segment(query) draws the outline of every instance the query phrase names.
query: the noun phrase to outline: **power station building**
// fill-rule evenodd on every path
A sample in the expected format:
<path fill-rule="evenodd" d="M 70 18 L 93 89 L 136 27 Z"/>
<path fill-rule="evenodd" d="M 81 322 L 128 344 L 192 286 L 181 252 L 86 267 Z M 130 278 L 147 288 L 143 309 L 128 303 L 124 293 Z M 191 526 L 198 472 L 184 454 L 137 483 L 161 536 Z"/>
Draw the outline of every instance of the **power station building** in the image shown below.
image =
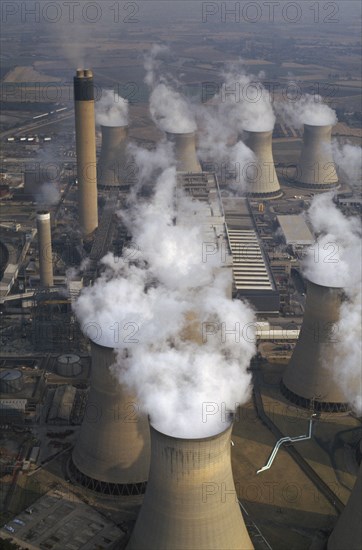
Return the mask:
<path fill-rule="evenodd" d="M 162 433 L 151 425 L 151 462 L 149 480 L 143 503 L 135 527 L 126 550 L 193 550 L 197 549 L 204 550 L 252 550 L 253 546 L 247 531 L 237 498 L 232 474 L 230 457 L 232 424 L 225 431 L 214 436 L 198 439 L 183 439 Z"/>

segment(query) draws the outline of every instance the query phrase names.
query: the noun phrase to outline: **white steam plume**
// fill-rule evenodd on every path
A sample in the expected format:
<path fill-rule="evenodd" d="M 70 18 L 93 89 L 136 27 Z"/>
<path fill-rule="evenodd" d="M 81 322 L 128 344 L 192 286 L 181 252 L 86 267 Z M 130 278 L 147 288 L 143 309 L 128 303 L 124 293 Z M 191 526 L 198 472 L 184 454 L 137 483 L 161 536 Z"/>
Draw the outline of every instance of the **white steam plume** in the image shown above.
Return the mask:
<path fill-rule="evenodd" d="M 105 270 L 92 286 L 84 289 L 75 306 L 75 310 L 85 332 L 98 343 L 118 349 L 118 362 L 112 369 L 121 382 L 127 384 L 137 395 L 142 409 L 151 416 L 152 423 L 161 431 L 179 437 L 205 437 L 224 430 L 226 419 L 221 413 L 223 407 L 231 411 L 250 396 L 250 376 L 247 369 L 255 350 L 253 331 L 254 314 L 250 307 L 239 300 L 233 302 L 227 295 L 230 274 L 227 269 L 221 269 L 223 260 L 215 255 L 210 262 L 206 262 L 202 252 L 203 241 L 199 215 L 205 206 L 180 193 L 175 202 L 178 192 L 175 168 L 164 169 L 158 178 L 152 200 L 135 206 L 130 213 L 122 213 L 123 218 L 132 232 L 132 238 L 138 249 L 132 258 L 133 263 L 127 262 L 127 249 L 121 259 L 109 254 L 103 259 Z M 239 335 L 222 333 L 221 326 L 228 331 L 240 327 Z M 203 415 L 203 408 L 209 403 L 214 414 Z M 249 327 L 248 338 L 241 334 L 243 327 Z M 213 328 L 203 335 L 206 322 Z"/>
<path fill-rule="evenodd" d="M 115 127 L 116 126 L 126 126 L 128 123 L 128 101 L 120 96 L 112 90 L 102 90 L 101 98 L 99 100 L 96 104 L 96 123 L 99 125 Z"/>
<path fill-rule="evenodd" d="M 273 129 L 275 122 L 275 115 L 273 110 L 272 101 L 270 94 L 261 83 L 260 78 L 253 75 L 248 75 L 240 64 L 231 67 L 229 71 L 224 74 L 224 83 L 219 94 L 220 99 L 226 115 L 228 119 L 229 127 L 233 127 L 239 134 L 242 130 L 261 131 L 269 131 Z"/>
<path fill-rule="evenodd" d="M 333 363 L 326 366 L 332 373 L 345 395 L 346 399 L 358 414 L 362 414 L 361 345 L 362 338 L 361 329 L 362 323 L 361 314 L 362 264 L 361 243 L 362 229 L 360 220 L 355 217 L 347 218 L 338 210 L 332 199 L 333 195 L 329 193 L 315 197 L 309 210 L 309 218 L 315 231 L 320 234 L 315 244 L 307 252 L 303 268 L 304 275 L 312 281 L 323 286 L 338 287 L 343 289 L 347 298 L 342 304 L 340 311 L 340 317 L 336 327 L 337 341 L 334 345 L 334 358 Z"/>
<path fill-rule="evenodd" d="M 191 106 L 184 96 L 179 93 L 170 82 L 170 77 L 156 75 L 156 69 L 158 69 L 160 64 L 158 58 L 159 55 L 169 51 L 167 47 L 155 44 L 145 58 L 144 65 L 146 72 L 145 82 L 148 84 L 152 91 L 150 97 L 150 112 L 153 120 L 158 127 L 164 131 L 174 133 L 188 133 L 196 130 L 196 126 L 194 114 Z M 177 85 L 176 80 L 173 84 Z"/>
<path fill-rule="evenodd" d="M 334 160 L 340 171 L 344 179 L 348 181 L 353 188 L 357 189 L 361 189 L 362 171 L 362 148 L 358 146 L 348 143 L 340 146 L 336 140 L 332 140 L 332 149 Z"/>
<path fill-rule="evenodd" d="M 150 96 L 150 111 L 152 118 L 156 125 L 164 131 L 175 133 L 189 133 L 196 130 L 196 123 L 190 106 L 185 98 L 178 92 L 172 89 L 169 85 L 164 82 L 160 82 L 153 90 Z"/>
<path fill-rule="evenodd" d="M 59 187 L 55 182 L 51 182 L 42 184 L 39 190 L 36 194 L 36 201 L 39 207 L 49 207 L 58 203 L 61 196 L 60 192 Z"/>
<path fill-rule="evenodd" d="M 319 126 L 330 125 L 336 124 L 337 120 L 335 111 L 323 102 L 323 98 L 319 95 L 306 94 L 294 100 L 275 102 L 275 109 L 280 116 L 287 125 L 294 128 L 302 128 L 304 124 Z"/>

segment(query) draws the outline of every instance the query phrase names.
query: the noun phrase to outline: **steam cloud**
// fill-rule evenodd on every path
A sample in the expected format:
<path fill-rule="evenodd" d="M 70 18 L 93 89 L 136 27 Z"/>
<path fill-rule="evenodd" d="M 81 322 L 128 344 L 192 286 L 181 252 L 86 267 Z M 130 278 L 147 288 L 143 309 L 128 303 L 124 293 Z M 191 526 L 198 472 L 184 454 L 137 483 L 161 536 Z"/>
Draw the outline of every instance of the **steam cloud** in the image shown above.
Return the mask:
<path fill-rule="evenodd" d="M 120 96 L 112 90 L 103 90 L 102 95 L 96 106 L 96 123 L 99 125 L 115 127 L 116 126 L 126 126 L 128 123 L 128 101 Z"/>
<path fill-rule="evenodd" d="M 39 207 L 46 208 L 58 203 L 60 199 L 60 191 L 58 185 L 54 182 L 45 183 L 41 184 L 39 191 L 36 195 L 36 201 Z"/>
<path fill-rule="evenodd" d="M 294 128 L 301 128 L 305 124 L 313 125 L 317 126 L 332 125 L 336 124 L 337 121 L 336 112 L 323 102 L 323 98 L 319 95 L 306 94 L 295 100 L 290 100 L 283 102 L 276 102 L 275 105 L 276 110 L 287 125 Z"/>
<path fill-rule="evenodd" d="M 333 195 L 329 193 L 314 197 L 309 213 L 309 218 L 315 231 L 320 234 L 314 246 L 308 250 L 303 269 L 304 275 L 313 282 L 326 286 L 343 288 L 347 298 L 342 304 L 340 311 L 340 317 L 336 327 L 337 341 L 334 345 L 334 360 L 332 364 L 326 366 L 332 373 L 346 397 L 347 400 L 358 414 L 362 414 L 362 383 L 360 370 L 362 354 L 361 346 L 362 336 L 361 330 L 362 324 L 361 313 L 362 267 L 361 245 L 362 227 L 359 218 L 347 218 L 338 210 L 332 199 Z"/>
<path fill-rule="evenodd" d="M 271 96 L 262 84 L 260 78 L 254 75 L 248 75 L 245 71 L 241 64 L 232 66 L 230 70 L 224 74 L 225 81 L 219 95 L 227 117 L 231 126 L 240 133 L 244 130 L 261 131 L 269 131 L 273 129 L 275 122 L 275 115 L 273 109 Z"/>
<path fill-rule="evenodd" d="M 124 250 L 122 257 L 118 258 L 109 253 L 103 260 L 105 270 L 93 285 L 84 289 L 75 306 L 75 310 L 85 332 L 99 344 L 117 348 L 118 362 L 111 369 L 121 382 L 135 392 L 144 411 L 150 415 L 153 425 L 161 431 L 179 437 L 205 437 L 225 430 L 225 418 L 219 413 L 222 405 L 231 411 L 250 396 L 250 376 L 246 369 L 255 351 L 253 332 L 254 314 L 250 307 L 241 301 L 232 301 L 227 295 L 230 274 L 228 269 L 223 269 L 219 253 L 202 260 L 203 237 L 199 213 L 205 206 L 184 195 L 177 187 L 175 167 L 164 167 L 163 151 L 158 150 L 150 163 L 150 153 L 138 152 L 138 159 L 144 158 L 147 165 L 141 167 L 146 181 L 149 173 L 153 173 L 160 155 L 160 170 L 151 202 L 136 204 L 121 215 L 132 234 L 133 248 Z M 227 330 L 233 330 L 237 325 L 250 327 L 249 337 L 236 338 L 234 334 L 221 335 L 222 322 Z M 203 403 L 217 404 L 217 413 L 202 417 Z M 204 338 L 201 327 L 213 327 Z M 118 326 L 121 334 L 114 333 Z"/>
<path fill-rule="evenodd" d="M 159 66 L 157 56 L 169 50 L 162 46 L 154 45 L 148 55 L 146 56 L 144 66 L 146 70 L 145 82 L 151 87 L 152 91 L 150 97 L 150 112 L 153 120 L 158 127 L 164 131 L 174 133 L 188 133 L 196 130 L 196 124 L 192 109 L 186 98 L 176 91 L 165 76 L 156 76 L 156 70 Z"/>
<path fill-rule="evenodd" d="M 348 143 L 340 146 L 336 140 L 332 140 L 332 145 L 333 157 L 344 179 L 349 182 L 352 187 L 356 189 L 360 189 L 362 177 L 362 148 Z"/>

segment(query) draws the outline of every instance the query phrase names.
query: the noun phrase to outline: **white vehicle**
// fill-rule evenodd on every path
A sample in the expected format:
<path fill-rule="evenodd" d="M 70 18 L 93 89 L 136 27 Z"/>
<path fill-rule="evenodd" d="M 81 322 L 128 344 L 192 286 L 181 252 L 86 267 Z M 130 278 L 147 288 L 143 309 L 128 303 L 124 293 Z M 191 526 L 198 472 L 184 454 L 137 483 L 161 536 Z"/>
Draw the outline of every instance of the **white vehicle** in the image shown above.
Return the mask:
<path fill-rule="evenodd" d="M 8 525 L 4 525 L 4 529 L 5 529 L 10 532 L 13 533 L 15 533 L 15 529 L 13 527 Z"/>
<path fill-rule="evenodd" d="M 12 520 L 13 523 L 24 526 L 25 524 L 25 522 L 17 518 L 16 518 Z"/>

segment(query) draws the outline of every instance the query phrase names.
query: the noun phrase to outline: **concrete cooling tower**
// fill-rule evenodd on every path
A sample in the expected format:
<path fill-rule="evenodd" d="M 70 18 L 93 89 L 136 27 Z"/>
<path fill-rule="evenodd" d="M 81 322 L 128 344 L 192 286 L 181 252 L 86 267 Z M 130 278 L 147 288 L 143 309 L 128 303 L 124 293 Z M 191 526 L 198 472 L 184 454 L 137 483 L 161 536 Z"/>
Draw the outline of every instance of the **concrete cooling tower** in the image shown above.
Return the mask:
<path fill-rule="evenodd" d="M 296 181 L 303 186 L 318 189 L 328 189 L 337 186 L 338 182 L 338 177 L 336 172 L 331 149 L 331 139 L 332 125 L 318 126 L 304 124 L 304 129 L 302 149 L 295 177 Z"/>
<path fill-rule="evenodd" d="M 185 133 L 174 133 L 166 132 L 167 139 L 174 144 L 176 161 L 176 165 L 177 171 L 182 172 L 197 173 L 202 172 L 202 170 L 196 154 L 196 143 L 195 132 Z"/>
<path fill-rule="evenodd" d="M 284 373 L 281 384 L 282 394 L 298 406 L 309 408 L 311 405 L 316 410 L 335 412 L 347 410 L 345 397 L 329 368 L 335 357 L 338 340 L 338 335 L 334 325 L 339 319 L 342 296 L 342 289 L 335 287 L 327 287 L 308 281 L 306 304 L 303 322 L 298 340 L 289 364 Z"/>
<path fill-rule="evenodd" d="M 36 218 L 37 222 L 38 245 L 39 251 L 39 263 L 40 285 L 43 287 L 50 287 L 54 285 L 53 276 L 53 268 L 52 249 L 51 236 L 50 213 L 47 211 L 39 211 Z"/>
<path fill-rule="evenodd" d="M 102 143 L 100 156 L 97 169 L 97 179 L 99 188 L 118 186 L 123 185 L 127 183 L 127 168 L 126 147 L 128 132 L 128 126 L 105 126 L 101 125 L 102 139 Z"/>
<path fill-rule="evenodd" d="M 161 433 L 151 426 L 151 463 L 149 480 L 143 503 L 135 527 L 126 550 L 230 550 L 234 549 L 243 550 L 253 549 L 238 503 L 231 468 L 230 455 L 232 426 L 230 425 L 225 431 L 215 436 L 199 439 L 182 439 Z"/>
<path fill-rule="evenodd" d="M 81 230 L 85 238 L 89 238 L 98 226 L 97 184 L 96 171 L 96 154 L 95 119 L 93 72 L 87 68 L 86 70 L 78 69 L 74 81 L 75 119 L 78 189 L 78 206 Z"/>
<path fill-rule="evenodd" d="M 343 549 L 354 550 L 360 550 L 362 547 L 362 464 L 361 464 L 356 482 L 347 504 L 338 520 L 334 529 L 328 541 L 327 550 L 339 550 Z"/>
<path fill-rule="evenodd" d="M 147 415 L 140 414 L 136 400 L 112 375 L 109 368 L 116 361 L 114 350 L 91 342 L 92 364 L 90 386 L 90 392 L 83 421 L 77 441 L 73 451 L 70 467 L 70 475 L 77 482 L 90 489 L 107 494 L 118 495 L 135 495 L 144 493 L 149 471 L 150 451 L 150 439 Z"/>
<path fill-rule="evenodd" d="M 279 181 L 276 173 L 272 151 L 272 131 L 245 131 L 244 136 L 239 138 L 252 150 L 256 157 L 256 161 L 255 166 L 249 166 L 247 174 L 248 182 L 248 194 L 252 196 L 267 199 L 275 198 L 281 196 L 281 191 Z"/>

